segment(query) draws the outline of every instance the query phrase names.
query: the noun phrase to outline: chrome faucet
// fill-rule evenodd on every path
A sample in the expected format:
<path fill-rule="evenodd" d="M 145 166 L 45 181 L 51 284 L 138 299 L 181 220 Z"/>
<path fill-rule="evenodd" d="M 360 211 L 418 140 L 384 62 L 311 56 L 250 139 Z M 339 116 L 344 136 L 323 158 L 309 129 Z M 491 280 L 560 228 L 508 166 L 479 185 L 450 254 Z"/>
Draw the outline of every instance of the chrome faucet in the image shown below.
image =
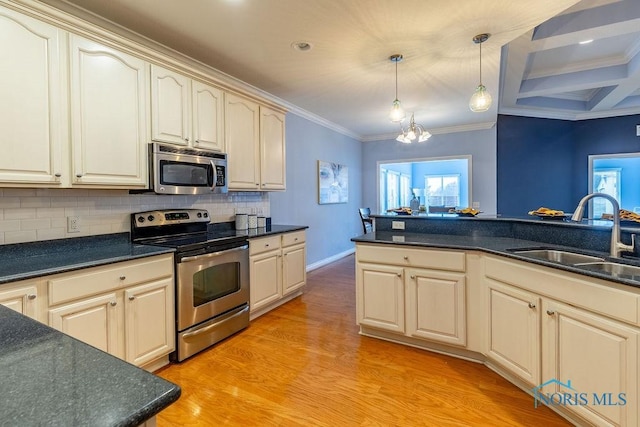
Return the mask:
<path fill-rule="evenodd" d="M 570 221 L 579 222 L 583 219 L 585 206 L 590 199 L 598 197 L 604 198 L 610 201 L 613 206 L 613 223 L 610 247 L 610 256 L 615 257 L 620 257 L 621 252 L 633 252 L 635 245 L 635 234 L 632 234 L 632 241 L 630 246 L 621 242 L 620 220 L 619 211 L 620 209 L 619 204 L 615 198 L 605 193 L 592 193 L 586 195 L 581 199 L 572 216 Z"/>

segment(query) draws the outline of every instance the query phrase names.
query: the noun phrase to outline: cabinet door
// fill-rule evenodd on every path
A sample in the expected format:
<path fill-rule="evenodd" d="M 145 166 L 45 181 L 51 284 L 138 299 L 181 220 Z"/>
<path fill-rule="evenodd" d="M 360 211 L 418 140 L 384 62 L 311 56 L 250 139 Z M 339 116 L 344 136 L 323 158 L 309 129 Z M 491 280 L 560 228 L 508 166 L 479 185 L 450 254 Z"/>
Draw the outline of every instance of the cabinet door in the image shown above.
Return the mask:
<path fill-rule="evenodd" d="M 286 295 L 299 289 L 306 284 L 306 255 L 305 244 L 288 247 L 284 247 L 282 251 L 283 253 L 283 295 Z"/>
<path fill-rule="evenodd" d="M 182 145 L 188 145 L 190 138 L 190 78 L 155 65 L 151 65 L 151 94 L 152 140 L 160 142 Z"/>
<path fill-rule="evenodd" d="M 119 358 L 123 358 L 122 352 L 119 343 L 122 325 L 118 322 L 120 309 L 115 292 L 65 305 L 49 310 L 49 325 L 54 328 L 84 342 Z"/>
<path fill-rule="evenodd" d="M 395 332 L 405 332 L 405 296 L 403 280 L 403 269 L 399 267 L 359 263 L 357 269 L 356 283 L 357 289 L 357 320 L 359 324 Z"/>
<path fill-rule="evenodd" d="M 61 90 L 64 77 L 61 73 L 59 55 L 60 31 L 52 26 L 0 7 L 0 37 L 3 41 L 0 57 L 0 130 L 3 142 L 0 163 L 0 182 L 8 184 L 23 183 L 59 185 L 63 174 L 61 132 L 62 113 Z"/>
<path fill-rule="evenodd" d="M 125 330 L 126 361 L 139 366 L 170 353 L 175 347 L 174 310 L 174 288 L 172 278 L 165 279 L 126 289 L 124 294 L 125 314 Z"/>
<path fill-rule="evenodd" d="M 285 115 L 268 108 L 261 106 L 260 109 L 260 178 L 262 190 L 286 190 L 286 164 L 285 141 Z"/>
<path fill-rule="evenodd" d="M 488 317 L 486 351 L 487 356 L 521 378 L 533 387 L 539 385 L 541 381 L 541 356 L 540 313 L 540 297 L 536 295 L 490 279 L 485 279 L 488 305 Z"/>
<path fill-rule="evenodd" d="M 73 184 L 81 185 L 86 184 L 108 187 L 144 187 L 146 179 L 146 157 L 147 101 L 148 97 L 146 63 L 140 59 L 75 35 L 70 35 L 72 149 L 73 153 Z"/>
<path fill-rule="evenodd" d="M 223 111 L 224 107 L 223 100 L 223 92 L 216 88 L 197 81 L 192 81 L 192 88 L 193 110 L 193 129 L 194 147 L 198 148 L 218 151 L 222 152 L 225 150 L 224 137 Z"/>
<path fill-rule="evenodd" d="M 282 297 L 282 291 L 281 284 L 282 280 L 281 259 L 281 251 L 279 250 L 264 253 L 250 257 L 250 276 L 251 280 L 250 289 L 250 310 L 254 311 L 275 301 Z"/>
<path fill-rule="evenodd" d="M 595 425 L 630 426 L 638 426 L 638 337 L 640 331 L 617 322 L 564 304 L 545 301 L 543 318 L 544 348 L 544 382 L 554 381 L 543 389 L 545 394 L 560 393 L 585 393 L 584 398 L 578 405 L 571 405 L 569 408 Z M 571 385 L 571 390 L 560 383 Z"/>
<path fill-rule="evenodd" d="M 17 312 L 32 318 L 38 320 L 37 301 L 38 294 L 36 285 L 26 285 L 11 289 L 7 289 L 1 288 L 0 295 L 0 304 L 12 309 Z"/>
<path fill-rule="evenodd" d="M 407 269 L 405 278 L 407 282 L 406 315 L 407 335 L 458 345 L 466 345 L 466 315 L 465 292 L 465 274 L 451 273 L 419 269 Z"/>
<path fill-rule="evenodd" d="M 225 94 L 225 145 L 228 156 L 228 167 L 229 171 L 228 182 L 229 190 L 249 190 L 256 191 L 260 190 L 259 183 L 260 176 L 259 161 L 259 108 L 258 104 L 241 97 L 230 94 Z"/>

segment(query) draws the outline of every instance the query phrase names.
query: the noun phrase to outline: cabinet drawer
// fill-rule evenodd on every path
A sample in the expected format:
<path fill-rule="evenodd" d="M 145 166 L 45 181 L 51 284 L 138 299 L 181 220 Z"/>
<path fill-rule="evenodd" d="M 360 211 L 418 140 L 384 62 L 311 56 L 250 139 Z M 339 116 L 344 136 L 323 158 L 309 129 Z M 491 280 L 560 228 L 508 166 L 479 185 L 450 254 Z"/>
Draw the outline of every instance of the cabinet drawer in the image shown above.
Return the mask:
<path fill-rule="evenodd" d="M 305 231 L 300 231 L 296 232 L 288 233 L 282 235 L 282 246 L 290 246 L 295 244 L 304 243 L 306 238 L 306 234 Z"/>
<path fill-rule="evenodd" d="M 272 236 L 250 240 L 250 255 L 254 255 L 274 250 L 280 249 L 281 245 L 281 235 L 274 235 Z"/>
<path fill-rule="evenodd" d="M 71 273 L 54 277 L 48 281 L 49 293 L 49 305 L 55 305 L 60 303 L 117 289 L 141 282 L 163 277 L 170 277 L 173 273 L 173 260 L 171 256 L 163 256 L 146 260 L 139 260 L 122 262 L 103 267 L 96 267 L 84 269 L 79 272 Z"/>
<path fill-rule="evenodd" d="M 441 270 L 458 271 L 465 272 L 465 256 L 464 252 L 449 251 L 443 250 L 417 249 L 413 248 L 357 244 L 357 259 L 361 262 L 365 262 L 427 268 Z"/>

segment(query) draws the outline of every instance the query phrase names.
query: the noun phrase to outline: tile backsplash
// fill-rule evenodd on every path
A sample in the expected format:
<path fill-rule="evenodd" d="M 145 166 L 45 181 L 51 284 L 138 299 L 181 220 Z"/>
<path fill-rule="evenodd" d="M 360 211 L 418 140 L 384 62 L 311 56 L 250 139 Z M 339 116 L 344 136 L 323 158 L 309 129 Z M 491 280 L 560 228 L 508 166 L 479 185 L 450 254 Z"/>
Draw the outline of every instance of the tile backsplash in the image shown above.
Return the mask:
<path fill-rule="evenodd" d="M 123 232 L 130 232 L 130 213 L 158 209 L 183 208 L 208 209 L 213 222 L 232 221 L 236 212 L 261 214 L 270 217 L 269 193 L 255 192 L 230 192 L 226 194 L 191 196 L 178 196 L 147 194 L 131 194 L 126 190 L 45 189 L 21 189 L 5 188 L 0 190 L 0 244 L 6 244 Z M 80 232 L 67 233 L 67 219 L 70 215 L 79 217 Z"/>

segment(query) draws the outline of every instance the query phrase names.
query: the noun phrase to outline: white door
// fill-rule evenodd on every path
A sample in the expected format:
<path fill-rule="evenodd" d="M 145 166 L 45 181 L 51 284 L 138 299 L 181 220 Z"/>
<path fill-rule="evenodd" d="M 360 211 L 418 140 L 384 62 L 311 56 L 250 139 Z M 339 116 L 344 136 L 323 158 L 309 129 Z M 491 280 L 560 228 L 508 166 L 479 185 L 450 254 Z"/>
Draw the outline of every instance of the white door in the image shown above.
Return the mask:
<path fill-rule="evenodd" d="M 147 148 L 146 134 L 148 97 L 146 63 L 140 59 L 75 35 L 70 35 L 72 148 L 73 152 L 73 184 L 87 184 L 108 187 L 144 187 L 146 182 Z"/>
<path fill-rule="evenodd" d="M 228 167 L 229 171 L 228 182 L 229 190 L 249 190 L 256 191 L 260 190 L 259 181 L 260 177 L 259 154 L 259 108 L 258 104 L 241 97 L 226 93 L 225 100 L 225 145 L 228 156 Z"/>
<path fill-rule="evenodd" d="M 191 120 L 190 113 L 190 96 L 191 80 L 187 77 L 152 64 L 151 69 L 151 95 L 152 139 L 155 141 L 180 145 L 189 145 Z"/>
<path fill-rule="evenodd" d="M 281 259 L 281 251 L 277 250 L 256 255 L 250 257 L 250 276 L 251 280 L 250 291 L 250 310 L 253 312 L 260 308 L 280 299 L 282 296 L 281 284 L 282 280 Z"/>
<path fill-rule="evenodd" d="M 399 267 L 359 263 L 357 269 L 357 319 L 359 324 L 385 330 L 405 333 L 405 297 L 403 277 L 403 269 Z"/>
<path fill-rule="evenodd" d="M 125 332 L 126 360 L 138 366 L 170 353 L 175 348 L 174 309 L 173 297 L 174 291 L 173 280 L 170 278 L 127 289 L 124 294 L 125 314 Z"/>
<path fill-rule="evenodd" d="M 488 320 L 487 339 L 485 352 L 488 357 L 519 377 L 533 387 L 538 386 L 541 382 L 540 296 L 536 295 L 490 279 L 485 279 L 486 283 L 488 307 L 487 306 Z"/>
<path fill-rule="evenodd" d="M 268 108 L 261 106 L 260 109 L 260 172 L 261 190 L 286 190 L 286 164 L 285 141 L 285 115 Z"/>
<path fill-rule="evenodd" d="M 544 393 L 568 393 L 573 395 L 585 393 L 584 400 L 580 399 L 581 404 L 571 405 L 570 408 L 595 425 L 618 426 L 638 426 L 638 402 L 638 348 L 640 331 L 617 322 L 561 303 L 545 301 L 543 319 L 544 349 L 544 382 L 554 381 L 544 389 Z M 571 389 L 562 386 L 570 382 Z"/>
<path fill-rule="evenodd" d="M 2 139 L 2 155 L 0 155 L 0 182 L 7 184 L 16 183 L 47 184 L 58 187 L 66 172 L 62 163 L 61 123 L 63 119 L 61 96 L 63 78 L 61 74 L 59 46 L 62 32 L 52 26 L 0 7 L 0 38 L 3 42 L 0 52 L 0 132 Z"/>
<path fill-rule="evenodd" d="M 223 92 L 216 88 L 197 81 L 192 81 L 192 88 L 193 110 L 193 129 L 194 147 L 199 148 L 223 152 L 225 151 L 223 113 L 224 109 L 223 98 Z"/>
<path fill-rule="evenodd" d="M 407 324 L 407 334 L 416 337 L 424 338 L 462 346 L 466 345 L 466 316 L 465 293 L 465 274 L 442 272 L 418 269 L 407 269 L 404 276 L 407 283 L 406 312 Z"/>
<path fill-rule="evenodd" d="M 306 284 L 306 255 L 305 244 L 288 247 L 283 248 L 283 295 L 286 295 L 299 289 Z"/>
<path fill-rule="evenodd" d="M 61 306 L 49 311 L 49 325 L 54 328 L 86 343 L 122 359 L 122 354 L 119 344 L 120 331 L 118 323 L 120 307 L 114 292 L 100 296 Z"/>

